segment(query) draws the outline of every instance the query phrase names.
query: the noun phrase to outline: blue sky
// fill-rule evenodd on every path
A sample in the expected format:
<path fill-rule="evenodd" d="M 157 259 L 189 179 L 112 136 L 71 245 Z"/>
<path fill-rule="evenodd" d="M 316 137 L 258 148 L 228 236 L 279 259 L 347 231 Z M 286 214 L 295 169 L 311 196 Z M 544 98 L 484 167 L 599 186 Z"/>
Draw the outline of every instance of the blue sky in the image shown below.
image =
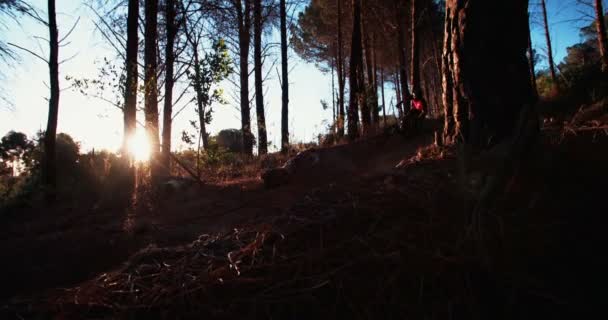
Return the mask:
<path fill-rule="evenodd" d="M 23 52 L 19 63 L 5 70 L 7 77 L 1 80 L 5 91 L 12 100 L 13 108 L 0 103 L 0 136 L 11 130 L 22 131 L 30 135 L 45 127 L 48 105 L 45 99 L 48 95 L 48 72 L 45 63 Z M 81 143 L 84 150 L 104 148 L 115 151 L 119 146 L 122 138 L 122 118 L 121 111 L 101 100 L 85 96 L 69 89 L 61 92 L 59 119 L 59 131 L 68 133 Z M 332 115 L 331 110 L 322 110 L 320 100 L 331 102 L 331 76 L 320 73 L 314 65 L 303 62 L 291 52 L 290 95 L 290 128 L 295 141 L 310 141 L 319 133 L 324 131 Z M 60 67 L 62 88 L 70 86 L 64 76 L 81 78 L 96 75 L 99 62 L 105 57 L 114 57 L 113 51 L 95 30 L 93 13 L 77 0 L 58 0 L 57 5 L 60 34 L 65 34 L 79 16 L 81 21 L 70 39 L 71 43 L 59 51 L 62 59 L 77 55 Z M 578 10 L 583 8 L 572 5 L 576 0 L 547 0 L 552 37 L 556 61 L 561 61 L 565 55 L 567 47 L 580 41 L 578 30 L 581 25 L 588 24 Z M 27 20 L 20 26 L 12 26 L 10 32 L 6 30 L 0 31 L 3 39 L 31 49 L 46 56 L 45 42 L 36 40 L 36 36 L 47 37 L 48 31 L 43 27 Z M 280 141 L 280 123 L 281 93 L 278 78 L 274 76 L 265 83 L 268 90 L 265 97 L 269 139 L 276 147 Z M 214 106 L 215 112 L 210 131 L 215 133 L 224 128 L 240 128 L 240 112 L 232 105 Z M 190 129 L 188 121 L 195 118 L 192 106 L 177 117 L 174 124 L 173 139 L 178 147 L 182 129 Z M 533 44 L 542 54 L 545 46 L 541 27 L 536 25 L 533 29 Z M 45 0 L 33 1 L 36 7 L 45 9 Z M 532 5 L 532 12 L 539 11 Z M 389 93 L 392 86 L 386 85 Z M 541 61 L 541 68 L 547 62 Z M 233 90 L 227 87 L 225 91 Z"/>

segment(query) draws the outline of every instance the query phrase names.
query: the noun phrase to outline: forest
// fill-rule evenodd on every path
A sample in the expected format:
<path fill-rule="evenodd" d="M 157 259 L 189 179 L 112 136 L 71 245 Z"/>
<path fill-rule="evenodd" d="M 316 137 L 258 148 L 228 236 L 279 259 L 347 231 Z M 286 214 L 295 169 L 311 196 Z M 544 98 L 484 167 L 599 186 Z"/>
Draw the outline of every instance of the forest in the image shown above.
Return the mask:
<path fill-rule="evenodd" d="M 0 319 L 581 319 L 602 317 L 608 300 L 608 261 L 602 253 L 608 240 L 604 228 L 608 223 L 608 15 L 603 0 L 51 0 L 0 0 L 0 219 Z"/>

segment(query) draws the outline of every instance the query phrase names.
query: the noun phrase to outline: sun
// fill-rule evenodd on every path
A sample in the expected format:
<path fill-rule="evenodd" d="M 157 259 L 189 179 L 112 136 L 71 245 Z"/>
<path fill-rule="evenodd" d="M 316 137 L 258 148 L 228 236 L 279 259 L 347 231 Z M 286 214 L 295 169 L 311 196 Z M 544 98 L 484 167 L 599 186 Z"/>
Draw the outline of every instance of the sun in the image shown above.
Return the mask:
<path fill-rule="evenodd" d="M 151 151 L 150 142 L 146 133 L 145 130 L 138 129 L 134 135 L 129 139 L 128 144 L 128 148 L 130 156 L 137 162 L 147 162 L 150 158 Z"/>

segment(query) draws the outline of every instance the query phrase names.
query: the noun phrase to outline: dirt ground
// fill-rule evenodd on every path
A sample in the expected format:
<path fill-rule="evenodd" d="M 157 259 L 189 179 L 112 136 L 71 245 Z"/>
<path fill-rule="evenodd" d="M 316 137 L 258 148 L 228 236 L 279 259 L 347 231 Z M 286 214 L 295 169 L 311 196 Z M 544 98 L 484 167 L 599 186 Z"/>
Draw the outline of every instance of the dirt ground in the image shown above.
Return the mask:
<path fill-rule="evenodd" d="M 263 264 L 244 271 L 241 281 L 228 280 L 211 293 L 216 298 L 199 293 L 197 300 L 216 307 L 212 314 L 188 302 L 174 300 L 140 313 L 117 316 L 131 318 L 197 318 L 203 316 L 220 319 L 245 318 L 333 318 L 345 316 L 364 319 L 413 317 L 429 319 L 544 318 L 565 319 L 590 316 L 608 299 L 606 270 L 608 264 L 603 254 L 608 208 L 605 198 L 608 180 L 608 138 L 604 135 L 585 134 L 565 137 L 547 131 L 532 160 L 509 185 L 508 193 L 497 200 L 496 208 L 484 221 L 484 249 L 469 243 L 465 232 L 472 199 L 477 197 L 474 180 L 466 187 L 458 182 L 458 163 L 453 156 L 417 154 L 420 148 L 432 142 L 429 135 L 412 140 L 390 135 L 323 150 L 321 163 L 330 164 L 298 176 L 286 186 L 266 191 L 259 179 L 245 179 L 207 185 L 155 201 L 149 211 L 140 214 L 100 209 L 53 208 L 30 213 L 0 227 L 2 301 L 9 302 L 2 312 L 8 316 L 21 315 L 29 299 L 64 287 L 73 301 L 73 288 L 95 288 L 97 282 L 90 280 L 117 268 L 138 250 L 151 246 L 168 247 L 190 243 L 204 234 L 230 233 L 233 228 L 272 222 L 286 237 L 282 264 Z M 63 308 L 58 318 L 89 318 L 95 296 L 91 294 L 85 311 L 79 307 L 66 314 Z M 482 262 L 470 252 L 486 252 Z M 344 163 L 347 170 L 334 170 L 335 163 Z M 410 159 L 405 167 L 394 169 L 403 159 Z M 176 262 L 167 257 L 167 265 Z"/>
<path fill-rule="evenodd" d="M 76 208 L 61 206 L 54 208 L 43 207 L 23 213 L 19 217 L 0 226 L 0 253 L 2 262 L 0 276 L 0 297 L 6 299 L 18 294 L 35 293 L 45 289 L 57 287 L 68 287 L 117 266 L 137 250 L 152 245 L 162 247 L 182 244 L 192 241 L 202 234 L 223 232 L 258 217 L 278 215 L 312 190 L 342 180 L 350 180 L 353 174 L 359 175 L 388 171 L 401 159 L 412 156 L 418 148 L 429 141 L 425 137 L 410 142 L 400 137 L 389 137 L 360 143 L 354 147 L 337 147 L 326 157 L 340 161 L 344 159 L 355 159 L 348 167 L 348 171 L 334 170 L 340 174 L 330 174 L 334 168 L 325 168 L 327 172 L 296 178 L 294 182 L 284 187 L 271 190 L 264 189 L 261 179 L 240 179 L 217 184 L 208 184 L 202 187 L 196 186 L 180 194 L 169 195 L 153 204 L 149 211 L 136 215 L 125 209 Z"/>

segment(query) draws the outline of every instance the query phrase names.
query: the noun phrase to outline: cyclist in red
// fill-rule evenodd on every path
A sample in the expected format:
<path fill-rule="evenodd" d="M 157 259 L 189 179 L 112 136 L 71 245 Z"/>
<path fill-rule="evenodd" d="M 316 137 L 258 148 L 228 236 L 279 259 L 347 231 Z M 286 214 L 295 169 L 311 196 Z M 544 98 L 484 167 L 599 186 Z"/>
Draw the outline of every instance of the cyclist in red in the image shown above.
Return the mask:
<path fill-rule="evenodd" d="M 410 119 L 409 123 L 412 125 L 412 129 L 417 130 L 419 129 L 421 121 L 425 116 L 427 112 L 427 106 L 426 102 L 422 96 L 418 94 L 414 93 L 411 100 L 411 106 L 409 111 L 406 117 Z"/>

